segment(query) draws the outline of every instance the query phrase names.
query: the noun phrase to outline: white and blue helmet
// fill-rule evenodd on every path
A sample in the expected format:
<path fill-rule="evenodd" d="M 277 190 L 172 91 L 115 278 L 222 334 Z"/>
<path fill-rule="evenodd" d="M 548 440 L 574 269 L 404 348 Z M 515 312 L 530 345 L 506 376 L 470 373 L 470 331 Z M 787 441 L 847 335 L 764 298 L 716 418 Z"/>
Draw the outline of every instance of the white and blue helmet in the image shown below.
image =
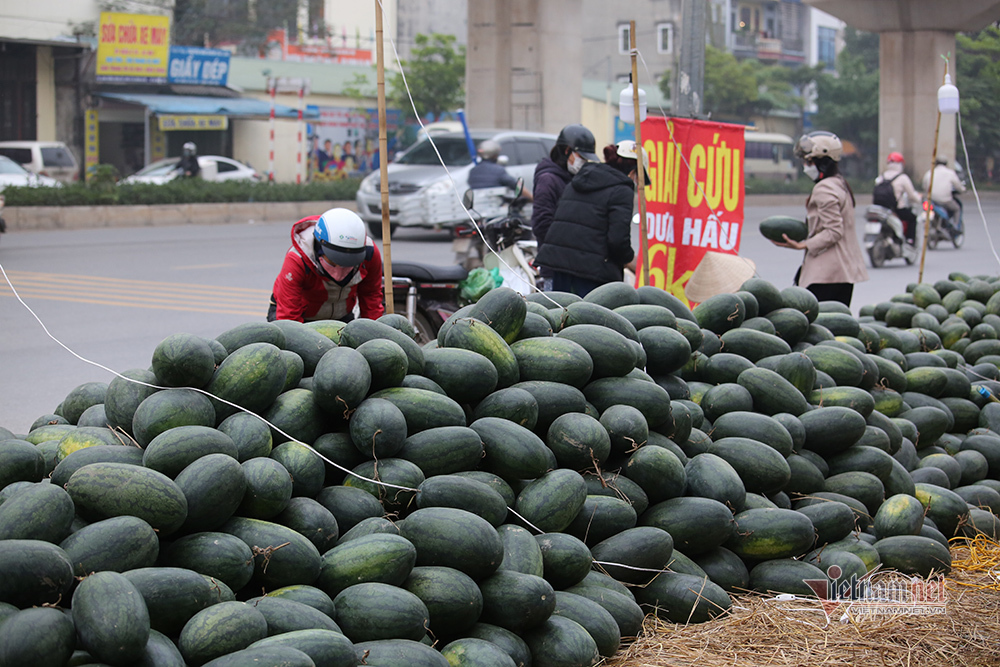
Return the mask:
<path fill-rule="evenodd" d="M 335 208 L 327 211 L 320 216 L 314 229 L 317 248 L 329 263 L 339 266 L 359 266 L 366 258 L 367 226 L 357 214 L 345 208 Z"/>

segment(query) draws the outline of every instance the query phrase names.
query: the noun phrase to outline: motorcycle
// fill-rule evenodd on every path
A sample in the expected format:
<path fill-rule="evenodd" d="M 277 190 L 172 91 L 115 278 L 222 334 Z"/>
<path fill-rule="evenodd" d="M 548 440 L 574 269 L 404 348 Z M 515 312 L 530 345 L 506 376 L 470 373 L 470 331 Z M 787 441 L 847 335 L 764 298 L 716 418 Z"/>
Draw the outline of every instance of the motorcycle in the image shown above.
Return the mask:
<path fill-rule="evenodd" d="M 5 198 L 4 195 L 0 194 L 0 234 L 1 234 L 6 232 L 6 223 L 2 215 L 5 202 Z"/>
<path fill-rule="evenodd" d="M 522 212 L 528 200 L 520 196 L 523 189 L 523 181 L 519 179 L 513 193 L 502 192 L 496 195 L 507 208 L 506 213 L 485 219 L 474 208 L 474 195 L 472 190 L 467 190 L 463 197 L 463 203 L 473 216 L 479 228 L 469 225 L 456 226 L 453 247 L 457 263 L 468 270 L 482 266 L 489 270 L 497 268 L 506 285 L 524 295 L 530 294 L 541 282 L 534 260 L 538 249 L 537 241 L 534 240 L 529 221 L 525 218 Z"/>
<path fill-rule="evenodd" d="M 423 345 L 437 338 L 437 333 L 446 319 L 459 309 L 459 283 L 468 276 L 468 271 L 460 265 L 443 266 L 412 262 L 392 262 L 392 273 L 394 312 L 405 316 L 417 332 L 416 343 Z"/>
<path fill-rule="evenodd" d="M 506 283 L 516 289 L 527 280 L 537 280 L 537 270 L 530 264 L 538 245 L 531 237 L 530 227 L 520 213 L 527 200 L 520 198 L 523 182 L 519 179 L 513 195 L 503 194 L 501 199 L 507 206 L 507 214 L 479 222 L 483 218 L 473 209 L 474 197 L 472 189 L 463 195 L 463 205 L 470 210 L 491 245 L 520 276 L 518 280 L 509 276 L 510 270 L 503 266 L 492 253 L 488 253 L 475 227 L 461 225 L 456 227 L 453 249 L 456 253 L 456 265 L 443 266 L 414 262 L 393 262 L 394 311 L 405 316 L 417 332 L 417 342 L 422 345 L 436 339 L 438 332 L 444 321 L 461 307 L 459 283 L 467 278 L 469 271 L 480 266 L 490 269 L 498 265 Z"/>
<path fill-rule="evenodd" d="M 873 268 L 881 268 L 886 261 L 902 257 L 907 265 L 912 265 L 917 257 L 917 251 L 916 244 L 910 244 L 905 240 L 903 223 L 893 210 L 877 205 L 871 205 L 867 207 L 865 215 L 866 221 L 864 244 Z"/>
<path fill-rule="evenodd" d="M 928 248 L 936 249 L 940 241 L 950 241 L 957 250 L 964 244 L 964 225 L 961 202 L 956 198 L 954 199 L 959 206 L 959 213 L 956 220 L 952 220 L 948 211 L 941 205 L 928 199 L 923 204 L 924 210 L 930 218 L 930 230 L 927 240 Z"/>

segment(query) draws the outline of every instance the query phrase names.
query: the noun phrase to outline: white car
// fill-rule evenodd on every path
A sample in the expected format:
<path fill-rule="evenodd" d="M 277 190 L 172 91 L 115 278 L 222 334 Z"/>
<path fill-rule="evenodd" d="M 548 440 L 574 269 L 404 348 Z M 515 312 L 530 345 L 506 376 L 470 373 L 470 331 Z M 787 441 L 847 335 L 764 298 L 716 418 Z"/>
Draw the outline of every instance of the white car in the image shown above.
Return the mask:
<path fill-rule="evenodd" d="M 207 155 L 198 157 L 201 179 L 212 182 L 220 182 L 236 180 L 260 181 L 262 177 L 255 169 L 234 159 L 221 156 Z M 159 160 L 148 165 L 134 174 L 121 180 L 119 184 L 163 184 L 175 179 L 180 175 L 177 169 L 180 157 L 172 157 Z"/>
<path fill-rule="evenodd" d="M 432 133 L 408 149 L 387 166 L 389 199 L 390 233 L 399 227 L 448 228 L 468 218 L 460 203 L 467 186 L 467 179 L 473 163 L 464 133 L 446 131 Z M 513 130 L 471 130 L 470 134 L 475 146 L 490 138 L 500 144 L 501 154 L 498 163 L 503 164 L 510 176 L 523 178 L 526 189 L 532 190 L 534 170 L 538 162 L 548 156 L 557 139 L 555 135 Z M 366 221 L 373 236 L 381 238 L 381 203 L 379 174 L 377 170 L 362 180 L 356 196 L 357 213 Z M 442 158 L 455 184 L 454 188 L 446 170 L 441 164 Z M 438 147 L 435 151 L 430 140 Z"/>
<path fill-rule="evenodd" d="M 5 141 L 0 143 L 0 155 L 7 157 L 19 164 L 30 172 L 55 179 L 65 184 L 71 184 L 78 181 L 80 176 L 79 169 L 75 157 L 65 143 L 54 141 Z"/>
<path fill-rule="evenodd" d="M 41 186 L 56 187 L 61 187 L 62 183 L 52 178 L 44 176 L 40 176 L 28 171 L 12 160 L 4 156 L 0 155 L 0 191 L 9 186 L 24 186 L 37 187 Z"/>

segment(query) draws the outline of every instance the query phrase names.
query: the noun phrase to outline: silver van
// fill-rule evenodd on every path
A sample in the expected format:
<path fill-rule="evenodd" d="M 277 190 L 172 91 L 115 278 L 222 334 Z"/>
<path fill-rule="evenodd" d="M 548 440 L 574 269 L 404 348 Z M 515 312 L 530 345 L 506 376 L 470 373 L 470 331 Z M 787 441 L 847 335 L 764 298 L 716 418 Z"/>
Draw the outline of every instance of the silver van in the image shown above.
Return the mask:
<path fill-rule="evenodd" d="M 390 218 L 390 233 L 399 227 L 449 228 L 468 218 L 461 204 L 461 198 L 467 187 L 467 180 L 473 161 L 463 132 L 446 131 L 431 134 L 415 144 L 387 165 Z M 473 130 L 469 132 L 476 147 L 484 140 L 492 139 L 500 144 L 501 154 L 498 163 L 503 164 L 510 175 L 524 179 L 525 187 L 532 190 L 535 165 L 548 155 L 556 140 L 556 135 L 516 130 Z M 375 171 L 362 181 L 356 196 L 357 212 L 368 224 L 373 236 L 381 238 L 381 204 L 379 172 Z M 431 138 L 437 150 L 431 144 Z"/>
<path fill-rule="evenodd" d="M 65 143 L 53 141 L 2 141 L 0 145 L 0 155 L 10 158 L 32 173 L 53 178 L 65 184 L 70 184 L 79 180 L 79 169 L 78 164 L 73 154 Z"/>

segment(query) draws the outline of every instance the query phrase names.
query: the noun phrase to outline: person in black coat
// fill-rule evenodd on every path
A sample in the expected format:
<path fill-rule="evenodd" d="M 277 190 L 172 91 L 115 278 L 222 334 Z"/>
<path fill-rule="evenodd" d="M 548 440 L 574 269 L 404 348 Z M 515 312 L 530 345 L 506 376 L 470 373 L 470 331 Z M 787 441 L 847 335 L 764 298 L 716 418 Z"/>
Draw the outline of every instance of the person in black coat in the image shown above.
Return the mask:
<path fill-rule="evenodd" d="M 582 297 L 602 284 L 624 280 L 624 267 L 635 258 L 631 243 L 631 221 L 634 204 L 636 160 L 619 155 L 619 146 L 610 145 L 604 148 L 606 164 L 587 162 L 573 178 L 560 199 L 550 227 L 535 263 L 553 270 L 553 290 L 574 293 Z"/>
<path fill-rule="evenodd" d="M 588 160 L 598 161 L 595 151 L 595 140 L 592 133 L 583 125 L 573 124 L 562 129 L 549 156 L 538 163 L 534 172 L 534 198 L 531 221 L 532 230 L 539 248 L 544 244 L 548 230 L 553 220 L 559 199 L 572 178 Z M 539 267 L 546 292 L 552 290 L 552 271 L 544 267 Z"/>
<path fill-rule="evenodd" d="M 191 178 L 197 178 L 200 174 L 200 166 L 198 160 L 196 145 L 192 142 L 187 142 L 183 145 L 182 156 L 178 164 L 177 169 L 182 177 Z"/>

